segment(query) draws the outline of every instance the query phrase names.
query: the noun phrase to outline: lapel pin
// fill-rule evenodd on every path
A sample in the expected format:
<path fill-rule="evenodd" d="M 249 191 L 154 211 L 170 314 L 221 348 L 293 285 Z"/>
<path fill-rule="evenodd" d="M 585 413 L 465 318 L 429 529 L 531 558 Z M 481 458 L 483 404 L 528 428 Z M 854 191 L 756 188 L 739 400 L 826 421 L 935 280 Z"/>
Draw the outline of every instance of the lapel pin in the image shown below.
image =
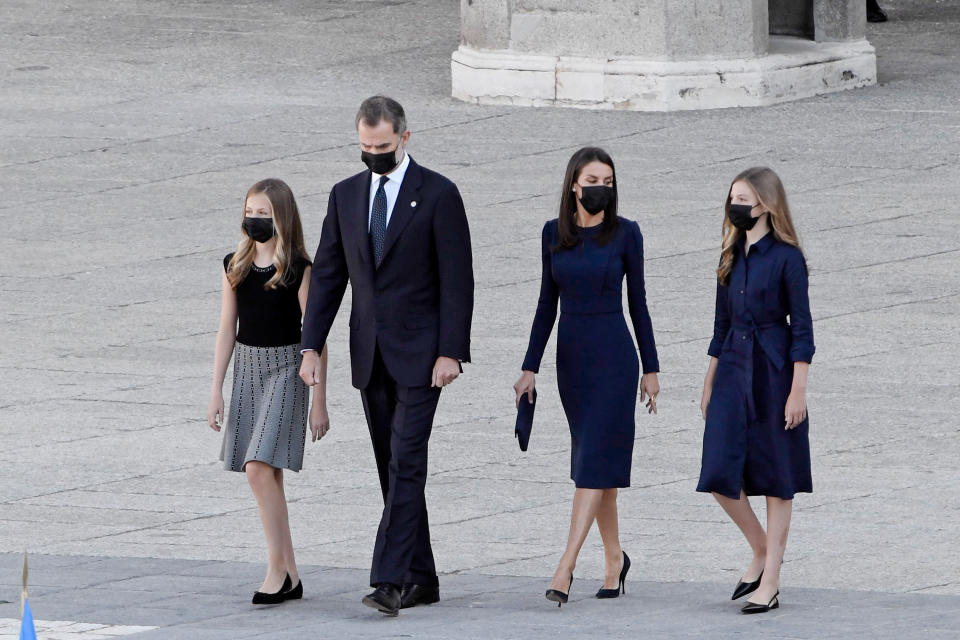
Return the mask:
<path fill-rule="evenodd" d="M 415 207 L 417 206 L 417 202 L 415 201 L 411 201 L 410 205 L 411 207 Z"/>

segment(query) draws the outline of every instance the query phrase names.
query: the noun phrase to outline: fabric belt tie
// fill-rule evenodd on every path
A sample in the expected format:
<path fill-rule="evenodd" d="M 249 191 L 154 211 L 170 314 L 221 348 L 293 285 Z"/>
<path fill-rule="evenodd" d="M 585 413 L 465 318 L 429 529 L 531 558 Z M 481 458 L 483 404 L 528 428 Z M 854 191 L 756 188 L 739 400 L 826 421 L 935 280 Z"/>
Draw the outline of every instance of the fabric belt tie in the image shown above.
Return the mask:
<path fill-rule="evenodd" d="M 740 334 L 746 343 L 746 388 L 748 419 L 752 421 L 756 419 L 756 410 L 753 395 L 753 358 L 754 342 L 758 343 L 777 370 L 782 370 L 785 364 L 785 360 L 765 333 L 760 330 L 777 327 L 789 327 L 785 320 L 768 323 L 759 324 L 755 323 L 733 325 L 731 330 L 736 334 Z"/>

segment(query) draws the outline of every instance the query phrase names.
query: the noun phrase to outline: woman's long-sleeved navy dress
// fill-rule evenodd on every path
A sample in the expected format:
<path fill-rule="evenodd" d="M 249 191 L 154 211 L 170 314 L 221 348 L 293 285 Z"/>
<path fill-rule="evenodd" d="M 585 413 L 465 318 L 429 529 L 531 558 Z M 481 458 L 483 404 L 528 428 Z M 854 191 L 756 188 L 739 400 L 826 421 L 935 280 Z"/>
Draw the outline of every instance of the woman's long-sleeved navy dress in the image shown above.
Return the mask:
<path fill-rule="evenodd" d="M 810 362 L 815 350 L 808 294 L 808 275 L 804 257 L 800 249 L 779 241 L 770 232 L 751 247 L 746 256 L 742 241 L 736 246 L 735 262 L 727 285 L 718 284 L 713 338 L 707 353 L 719 359 L 706 417 L 701 472 L 697 491 L 718 493 L 738 500 L 742 489 L 748 495 L 761 495 L 790 499 L 798 492 L 812 492 L 807 419 L 791 430 L 785 430 L 784 410 L 792 386 L 794 362 Z"/>
<path fill-rule="evenodd" d="M 635 413 L 639 374 L 637 353 L 625 321 L 622 306 L 622 283 L 626 275 L 629 308 L 645 373 L 658 371 L 659 367 L 651 322 L 647 308 L 644 283 L 642 235 L 636 222 L 620 218 L 614 237 L 602 246 L 595 241 L 601 226 L 577 229 L 582 241 L 572 249 L 558 248 L 558 220 L 547 222 L 542 235 L 543 272 L 540 295 L 527 352 L 522 369 L 537 372 L 556 317 L 559 298 L 560 314 L 557 344 L 557 376 L 560 396 L 572 437 L 571 476 L 578 488 L 612 488 L 629 486 L 635 427 Z"/>

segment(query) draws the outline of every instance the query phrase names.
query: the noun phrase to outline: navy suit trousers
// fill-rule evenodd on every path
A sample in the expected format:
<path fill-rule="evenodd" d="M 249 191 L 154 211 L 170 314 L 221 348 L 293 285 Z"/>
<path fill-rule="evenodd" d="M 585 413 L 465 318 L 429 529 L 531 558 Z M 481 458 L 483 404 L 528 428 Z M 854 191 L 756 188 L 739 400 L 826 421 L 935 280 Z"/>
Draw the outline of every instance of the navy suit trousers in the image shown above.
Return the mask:
<path fill-rule="evenodd" d="M 377 347 L 370 382 L 361 392 L 366 417 L 373 445 L 384 501 L 384 508 L 375 544 L 370 580 L 371 586 L 387 583 L 395 585 L 412 584 L 434 586 L 438 584 L 430 537 L 424 492 L 428 460 L 428 442 L 441 389 L 428 386 L 409 387 L 400 385 L 390 376 Z"/>

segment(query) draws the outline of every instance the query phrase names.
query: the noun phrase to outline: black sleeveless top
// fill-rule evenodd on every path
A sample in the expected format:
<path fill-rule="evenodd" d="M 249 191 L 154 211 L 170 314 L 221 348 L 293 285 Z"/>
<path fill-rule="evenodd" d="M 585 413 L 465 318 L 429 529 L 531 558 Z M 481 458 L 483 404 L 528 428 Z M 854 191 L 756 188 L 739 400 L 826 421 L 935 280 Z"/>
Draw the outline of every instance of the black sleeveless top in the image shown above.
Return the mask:
<path fill-rule="evenodd" d="M 298 297 L 298 293 L 306 267 L 312 264 L 307 258 L 301 256 L 294 259 L 290 268 L 293 276 L 288 285 L 278 285 L 276 289 L 264 289 L 264 284 L 274 276 L 277 268 L 273 265 L 263 268 L 252 265 L 246 277 L 235 289 L 237 302 L 239 325 L 236 340 L 245 345 L 256 347 L 275 347 L 297 344 L 301 341 L 301 310 Z M 225 272 L 234 254 L 230 252 L 223 260 Z"/>

